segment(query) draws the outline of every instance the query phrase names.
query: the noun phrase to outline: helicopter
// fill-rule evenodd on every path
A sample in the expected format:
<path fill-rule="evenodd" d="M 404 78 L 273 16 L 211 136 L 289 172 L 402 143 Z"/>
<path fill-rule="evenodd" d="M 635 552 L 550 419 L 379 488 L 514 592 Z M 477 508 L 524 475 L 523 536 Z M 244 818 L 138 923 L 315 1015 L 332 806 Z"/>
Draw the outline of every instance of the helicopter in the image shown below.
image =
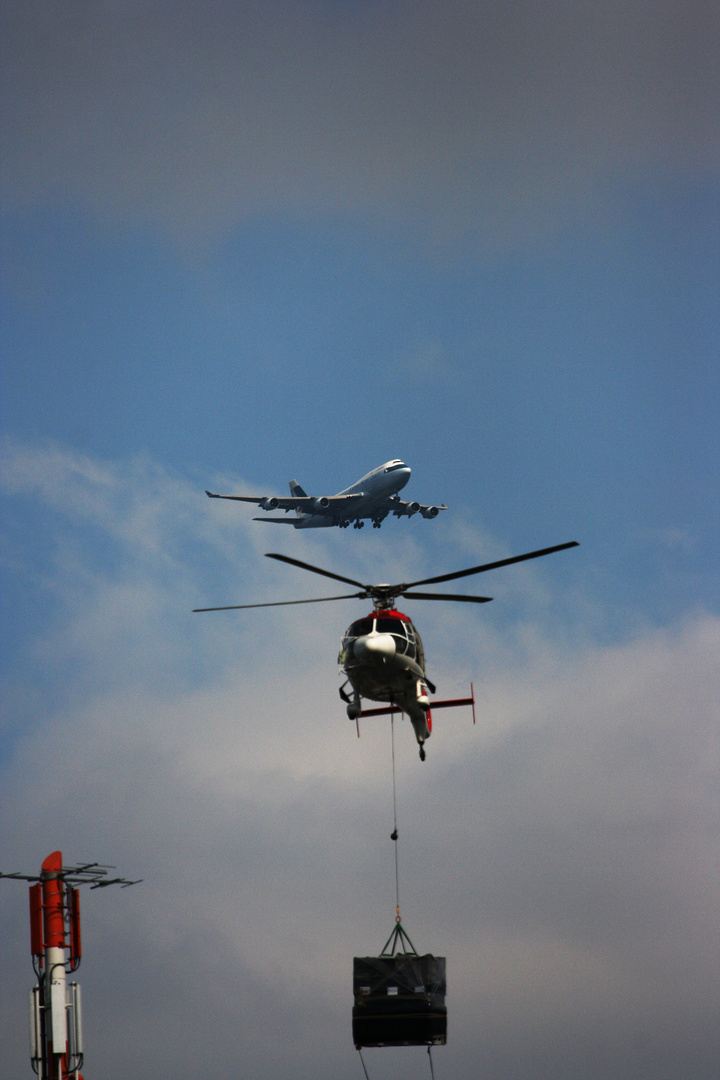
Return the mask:
<path fill-rule="evenodd" d="M 359 717 L 383 715 L 399 711 L 408 716 L 414 729 L 421 761 L 426 760 L 425 743 L 432 731 L 431 709 L 472 704 L 474 718 L 474 694 L 469 698 L 430 701 L 428 693 L 436 694 L 436 687 L 426 675 L 424 650 L 419 634 L 408 616 L 397 610 L 395 602 L 399 596 L 412 600 L 457 601 L 475 603 L 489 603 L 492 597 L 414 591 L 415 587 L 441 583 L 547 555 L 580 545 L 574 541 L 457 571 L 407 583 L 391 584 L 367 584 L 282 554 L 266 553 L 268 557 L 359 588 L 359 592 L 318 598 L 193 609 L 194 613 L 292 605 L 348 599 L 371 599 L 374 609 L 366 617 L 353 621 L 343 636 L 338 659 L 339 671 L 347 677 L 338 692 L 346 705 L 348 718 L 357 722 Z M 362 698 L 391 704 L 380 708 L 362 709 Z"/>

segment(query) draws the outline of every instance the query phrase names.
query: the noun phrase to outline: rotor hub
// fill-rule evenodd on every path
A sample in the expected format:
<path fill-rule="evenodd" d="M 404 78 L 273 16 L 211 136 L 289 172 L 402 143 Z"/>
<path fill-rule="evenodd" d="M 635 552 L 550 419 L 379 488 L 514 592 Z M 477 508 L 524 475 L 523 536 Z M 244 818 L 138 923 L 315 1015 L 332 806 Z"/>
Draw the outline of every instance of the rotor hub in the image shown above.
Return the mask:
<path fill-rule="evenodd" d="M 367 586 L 367 596 L 372 599 L 375 610 L 394 610 L 396 597 L 401 593 L 403 587 L 394 586 L 389 584 Z"/>

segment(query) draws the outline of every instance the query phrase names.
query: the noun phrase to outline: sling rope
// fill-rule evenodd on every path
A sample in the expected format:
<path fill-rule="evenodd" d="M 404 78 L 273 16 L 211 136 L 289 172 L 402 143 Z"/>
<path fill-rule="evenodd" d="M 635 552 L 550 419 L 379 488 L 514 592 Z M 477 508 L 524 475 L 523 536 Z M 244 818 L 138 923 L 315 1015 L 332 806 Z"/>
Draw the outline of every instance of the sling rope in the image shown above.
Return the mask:
<path fill-rule="evenodd" d="M 364 1060 L 361 1049 L 360 1047 L 357 1047 L 360 1059 L 366 1079 L 369 1080 L 369 1076 Z"/>
<path fill-rule="evenodd" d="M 363 1070 L 366 1080 L 370 1080 L 370 1079 L 366 1064 L 363 1057 L 361 1047 L 358 1046 L 357 1048 Z M 427 1050 L 428 1058 L 430 1066 L 431 1080 L 435 1080 L 435 1077 L 430 1045 L 428 1045 Z"/>

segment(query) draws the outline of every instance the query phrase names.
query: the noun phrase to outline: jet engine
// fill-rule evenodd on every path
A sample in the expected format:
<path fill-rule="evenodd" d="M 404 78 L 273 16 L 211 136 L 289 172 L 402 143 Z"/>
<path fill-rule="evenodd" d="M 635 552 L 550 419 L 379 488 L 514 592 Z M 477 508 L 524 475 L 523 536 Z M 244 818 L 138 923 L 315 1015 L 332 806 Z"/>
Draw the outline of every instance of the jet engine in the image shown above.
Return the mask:
<path fill-rule="evenodd" d="M 266 497 L 261 500 L 259 504 L 260 508 L 267 511 L 275 510 L 278 505 L 278 499 L 274 497 Z"/>
<path fill-rule="evenodd" d="M 329 497 L 314 498 L 312 505 L 314 510 L 318 511 L 327 509 L 330 503 Z"/>
<path fill-rule="evenodd" d="M 420 504 L 416 501 L 407 504 L 407 515 L 411 516 L 415 514 L 420 511 Z"/>
<path fill-rule="evenodd" d="M 439 514 L 439 508 L 435 506 L 429 506 L 421 510 L 422 516 L 427 519 L 434 518 Z"/>

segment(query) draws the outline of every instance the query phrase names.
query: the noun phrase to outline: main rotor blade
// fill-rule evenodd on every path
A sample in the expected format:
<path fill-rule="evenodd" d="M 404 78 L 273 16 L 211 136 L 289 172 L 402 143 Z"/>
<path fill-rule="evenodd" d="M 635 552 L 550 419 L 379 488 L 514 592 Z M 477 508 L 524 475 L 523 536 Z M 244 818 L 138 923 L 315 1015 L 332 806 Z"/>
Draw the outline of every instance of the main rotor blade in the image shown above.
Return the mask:
<path fill-rule="evenodd" d="M 363 598 L 365 594 L 354 594 L 356 593 L 339 596 L 326 597 L 292 601 L 263 603 L 240 605 L 230 605 L 197 609 L 192 609 L 194 613 L 230 610 L 235 610 L 276 606 L 284 606 L 322 602 L 344 599 L 355 598 Z"/>
<path fill-rule="evenodd" d="M 429 600 L 458 601 L 480 603 L 491 602 L 493 598 L 478 596 L 447 594 L 436 594 L 418 593 L 409 591 L 399 594 L 405 598 Z"/>
<path fill-rule="evenodd" d="M 467 576 L 546 555 L 577 546 L 579 542 L 570 542 L 517 556 L 492 562 L 464 570 L 408 583 L 406 588 L 411 588 L 416 585 L 423 585 L 447 581 Z"/>
<path fill-rule="evenodd" d="M 355 585 L 365 590 L 368 589 L 363 583 L 335 573 L 322 569 L 316 567 L 312 565 L 284 555 L 271 553 L 266 553 L 266 557 L 272 558 L 307 570 L 342 582 Z"/>

